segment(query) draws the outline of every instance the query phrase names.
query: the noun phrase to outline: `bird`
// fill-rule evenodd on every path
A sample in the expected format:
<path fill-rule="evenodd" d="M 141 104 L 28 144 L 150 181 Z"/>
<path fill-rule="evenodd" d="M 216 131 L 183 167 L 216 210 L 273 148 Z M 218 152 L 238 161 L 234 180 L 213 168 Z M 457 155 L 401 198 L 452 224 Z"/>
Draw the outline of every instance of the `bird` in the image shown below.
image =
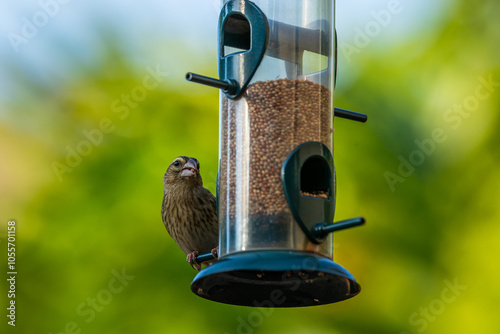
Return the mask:
<path fill-rule="evenodd" d="M 179 156 L 172 161 L 168 167 L 163 178 L 164 186 L 164 193 L 161 211 L 162 220 L 169 234 L 183 252 L 187 254 L 186 260 L 194 269 L 201 270 L 201 265 L 195 260 L 198 254 L 211 252 L 214 258 L 217 258 L 218 244 L 218 226 L 216 198 L 209 190 L 203 187 L 203 182 L 200 173 L 200 164 L 197 159 L 185 156 Z"/>

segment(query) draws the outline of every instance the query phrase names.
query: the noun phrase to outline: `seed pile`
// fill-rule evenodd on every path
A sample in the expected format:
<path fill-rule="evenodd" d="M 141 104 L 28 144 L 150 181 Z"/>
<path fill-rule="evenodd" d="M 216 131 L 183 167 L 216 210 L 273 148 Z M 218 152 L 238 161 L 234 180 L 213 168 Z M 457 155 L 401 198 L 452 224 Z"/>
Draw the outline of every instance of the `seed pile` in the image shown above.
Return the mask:
<path fill-rule="evenodd" d="M 329 195 L 327 191 L 323 191 L 307 192 L 301 191 L 301 195 L 305 196 L 316 197 L 324 199 L 329 199 Z"/>
<path fill-rule="evenodd" d="M 288 210 L 288 205 L 284 196 L 281 178 L 281 169 L 286 158 L 295 147 L 307 141 L 320 141 L 330 147 L 332 134 L 331 119 L 330 91 L 327 87 L 303 80 L 280 79 L 272 81 L 260 81 L 249 86 L 242 98 L 233 101 L 223 97 L 223 108 L 222 120 L 223 124 L 221 162 L 221 182 L 220 195 L 226 196 L 229 187 L 228 199 L 229 213 L 232 217 L 237 210 L 241 210 L 241 205 L 238 201 L 246 199 L 245 190 L 235 187 L 235 181 L 238 177 L 243 178 L 242 182 L 248 182 L 248 198 L 249 214 L 262 214 L 266 215 L 277 214 Z M 237 165 L 245 166 L 246 155 L 249 160 L 249 170 L 242 167 L 237 171 Z M 229 177 L 229 185 L 224 181 Z"/>

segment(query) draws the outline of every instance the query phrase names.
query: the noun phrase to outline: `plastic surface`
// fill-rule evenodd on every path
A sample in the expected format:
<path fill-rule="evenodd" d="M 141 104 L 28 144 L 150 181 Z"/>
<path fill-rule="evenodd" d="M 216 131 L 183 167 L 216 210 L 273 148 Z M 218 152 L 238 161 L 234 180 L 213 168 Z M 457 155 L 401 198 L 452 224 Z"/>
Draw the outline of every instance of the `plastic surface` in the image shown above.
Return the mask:
<path fill-rule="evenodd" d="M 267 46 L 269 29 L 267 19 L 261 10 L 250 1 L 228 1 L 222 8 L 219 19 L 219 76 L 221 81 L 236 83 L 233 91 L 226 90 L 224 93 L 230 98 L 237 98 L 242 94 L 252 78 L 262 59 Z M 225 50 L 227 46 L 241 48 L 238 52 L 226 54 Z"/>
<path fill-rule="evenodd" d="M 221 92 L 220 109 L 218 212 L 220 233 L 219 253 L 221 258 L 236 252 L 256 250 L 285 250 L 312 251 L 327 257 L 333 258 L 332 236 L 328 236 L 323 243 L 311 245 L 311 241 L 297 223 L 286 199 L 281 178 L 281 170 L 289 154 L 301 144 L 312 141 L 321 143 L 332 152 L 333 145 L 333 74 L 335 57 L 334 46 L 334 2 L 330 0 L 297 0 L 275 1 L 268 0 L 240 1 L 223 1 L 221 17 L 219 54 L 231 62 L 233 77 L 227 71 L 229 63 L 222 64 L 220 69 L 221 81 L 239 80 L 238 76 L 254 69 L 256 62 L 251 58 L 244 60 L 255 51 L 254 33 L 268 29 L 268 39 L 262 58 L 248 84 L 239 97 L 233 97 Z M 256 7 L 264 14 L 255 20 Z M 248 6 L 244 14 L 241 6 Z"/>
<path fill-rule="evenodd" d="M 361 291 L 360 286 L 349 272 L 331 260 L 311 253 L 288 251 L 259 251 L 233 254 L 218 261 L 200 272 L 194 279 L 191 285 L 192 291 L 201 297 L 218 302 L 237 305 L 263 307 L 295 307 L 319 305 L 337 302 L 353 297 Z"/>
<path fill-rule="evenodd" d="M 319 244 L 329 235 L 315 234 L 313 230 L 317 223 L 333 223 L 335 207 L 335 184 L 333 156 L 327 146 L 319 142 L 307 142 L 299 146 L 292 151 L 285 162 L 282 168 L 282 180 L 286 198 L 294 218 L 312 243 Z M 320 192 L 324 193 L 324 197 L 317 197 L 305 195 L 306 194 L 313 194 Z"/>

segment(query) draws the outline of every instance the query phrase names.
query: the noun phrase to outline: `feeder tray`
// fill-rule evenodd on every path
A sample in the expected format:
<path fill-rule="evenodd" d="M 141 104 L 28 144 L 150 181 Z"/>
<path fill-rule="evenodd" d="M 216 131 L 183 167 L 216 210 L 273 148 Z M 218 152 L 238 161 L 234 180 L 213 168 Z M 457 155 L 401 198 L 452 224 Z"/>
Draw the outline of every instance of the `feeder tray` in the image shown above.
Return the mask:
<path fill-rule="evenodd" d="M 353 297 L 360 292 L 360 287 L 351 274 L 341 266 L 326 258 L 319 255 L 293 251 L 253 251 L 229 255 L 204 269 L 197 275 L 191 285 L 191 290 L 199 296 L 214 301 L 229 304 L 247 306 L 270 307 L 293 307 L 319 305 L 337 302 Z"/>

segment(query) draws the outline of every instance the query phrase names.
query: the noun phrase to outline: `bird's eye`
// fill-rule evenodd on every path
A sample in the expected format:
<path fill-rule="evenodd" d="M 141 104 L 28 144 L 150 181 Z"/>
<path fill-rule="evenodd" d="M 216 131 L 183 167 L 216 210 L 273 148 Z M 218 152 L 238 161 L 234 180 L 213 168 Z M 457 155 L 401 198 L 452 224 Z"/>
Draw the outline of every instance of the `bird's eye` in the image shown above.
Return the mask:
<path fill-rule="evenodd" d="M 176 167 L 180 166 L 180 162 L 177 160 L 175 161 L 174 161 L 173 165 Z"/>

